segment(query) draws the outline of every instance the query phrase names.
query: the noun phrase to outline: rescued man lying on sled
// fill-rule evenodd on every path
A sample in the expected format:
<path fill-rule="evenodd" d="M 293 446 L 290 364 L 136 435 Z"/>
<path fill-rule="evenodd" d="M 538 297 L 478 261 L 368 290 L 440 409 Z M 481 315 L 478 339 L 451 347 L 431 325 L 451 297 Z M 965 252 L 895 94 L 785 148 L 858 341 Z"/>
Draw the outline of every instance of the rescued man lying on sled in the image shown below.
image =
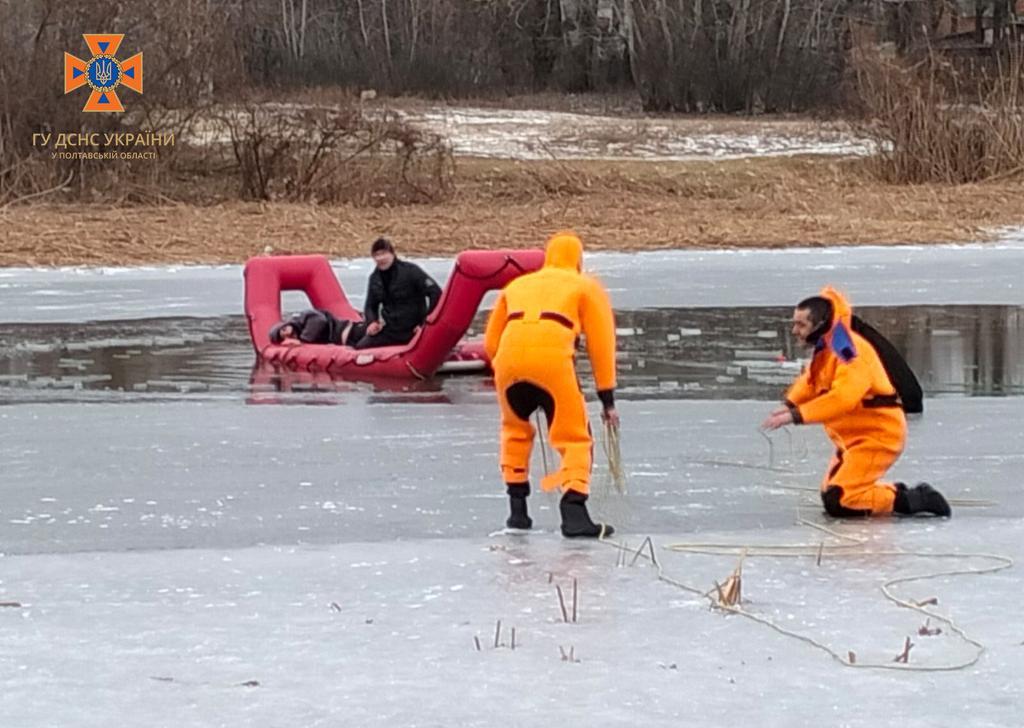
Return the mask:
<path fill-rule="evenodd" d="M 276 344 L 301 343 L 347 345 L 353 345 L 365 335 L 367 326 L 363 322 L 337 318 L 327 310 L 313 309 L 293 314 L 289 319 L 279 322 L 272 327 L 269 333 L 270 340 Z"/>

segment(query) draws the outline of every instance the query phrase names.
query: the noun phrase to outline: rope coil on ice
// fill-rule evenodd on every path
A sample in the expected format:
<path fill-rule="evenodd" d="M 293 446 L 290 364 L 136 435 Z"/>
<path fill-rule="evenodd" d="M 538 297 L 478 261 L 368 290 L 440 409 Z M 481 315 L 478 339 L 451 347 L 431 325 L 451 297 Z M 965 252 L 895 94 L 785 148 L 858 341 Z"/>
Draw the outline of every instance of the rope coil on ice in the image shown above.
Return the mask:
<path fill-rule="evenodd" d="M 824 532 L 840 542 L 829 544 L 781 544 L 766 546 L 753 546 L 723 543 L 675 543 L 664 546 L 667 550 L 694 554 L 737 555 L 744 559 L 758 556 L 820 558 L 824 553 L 830 557 L 858 557 L 879 556 L 945 559 L 981 559 L 995 563 L 986 567 L 957 569 L 924 573 L 890 579 L 879 585 L 883 596 L 897 606 L 918 612 L 947 626 L 949 630 L 974 648 L 974 655 L 967 660 L 939 665 L 911 665 L 906 662 L 906 654 L 899 657 L 899 662 L 866 662 L 857 660 L 851 651 L 844 656 L 819 640 L 783 627 L 774 621 L 745 609 L 740 602 L 730 604 L 715 598 L 716 590 L 703 590 L 669 576 L 664 567 L 654 556 L 653 543 L 648 538 L 635 554 L 634 562 L 639 556 L 649 560 L 657 570 L 657 580 L 706 599 L 712 609 L 739 615 L 770 628 L 783 635 L 803 642 L 825 653 L 845 667 L 916 672 L 946 672 L 962 670 L 977 663 L 986 650 L 985 645 L 967 634 L 952 618 L 926 608 L 924 604 L 897 597 L 891 589 L 899 584 L 953 576 L 991 574 L 1014 566 L 1013 559 L 1004 555 L 981 553 L 942 553 L 899 550 L 873 550 L 864 548 L 866 539 L 849 536 L 800 518 L 797 523 Z M 601 542 L 623 551 L 629 550 L 620 542 L 602 538 Z M 650 556 L 642 552 L 647 543 L 651 543 Z M 717 595 L 723 594 L 719 587 Z"/>

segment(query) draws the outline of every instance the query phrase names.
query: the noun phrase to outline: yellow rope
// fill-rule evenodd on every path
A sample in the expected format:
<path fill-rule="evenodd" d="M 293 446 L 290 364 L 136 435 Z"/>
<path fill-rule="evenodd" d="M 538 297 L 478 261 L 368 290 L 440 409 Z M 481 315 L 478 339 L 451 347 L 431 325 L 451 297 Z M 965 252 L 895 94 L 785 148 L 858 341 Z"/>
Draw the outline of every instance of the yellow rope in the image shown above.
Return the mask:
<path fill-rule="evenodd" d="M 542 459 L 542 465 L 544 474 L 541 478 L 548 476 L 551 472 L 549 464 L 548 451 L 548 442 L 547 433 L 541 418 L 541 412 L 539 409 L 535 411 L 535 429 L 539 440 Z"/>
<path fill-rule="evenodd" d="M 626 477 L 622 461 L 619 428 L 606 421 L 604 421 L 602 431 L 602 448 L 606 456 L 613 485 L 620 494 L 626 494 Z"/>
<path fill-rule="evenodd" d="M 770 628 L 783 635 L 803 642 L 827 654 L 845 667 L 916 672 L 945 672 L 961 670 L 976 664 L 986 649 L 982 643 L 971 637 L 951 618 L 925 608 L 921 605 L 895 596 L 891 587 L 904 583 L 960 575 L 980 575 L 998 572 L 1014 565 L 1013 559 L 1002 555 L 979 553 L 939 553 L 890 550 L 877 551 L 863 548 L 868 539 L 848 536 L 801 518 L 799 524 L 822 531 L 841 542 L 830 544 L 782 544 L 752 547 L 735 544 L 711 543 L 678 543 L 666 545 L 665 549 L 679 552 L 718 555 L 769 556 L 778 557 L 815 557 L 825 553 L 830 557 L 890 556 L 947 559 L 981 559 L 997 562 L 990 566 L 976 569 L 970 568 L 920 574 L 896 578 L 884 582 L 880 588 L 884 597 L 898 606 L 916 611 L 944 624 L 957 636 L 975 648 L 975 653 L 969 660 L 943 665 L 911 665 L 904 663 L 859 662 L 840 654 L 816 639 L 790 630 L 769 619 L 748 611 L 740 605 L 722 605 L 713 597 L 714 591 L 699 589 L 669 576 L 655 557 L 653 543 L 648 538 L 643 544 L 651 543 L 650 556 L 643 553 L 643 545 L 635 552 L 634 561 L 641 555 L 657 568 L 657 579 L 682 590 L 707 599 L 712 609 L 739 615 Z M 634 552 L 619 542 L 604 538 L 602 533 L 601 541 L 623 551 Z"/>

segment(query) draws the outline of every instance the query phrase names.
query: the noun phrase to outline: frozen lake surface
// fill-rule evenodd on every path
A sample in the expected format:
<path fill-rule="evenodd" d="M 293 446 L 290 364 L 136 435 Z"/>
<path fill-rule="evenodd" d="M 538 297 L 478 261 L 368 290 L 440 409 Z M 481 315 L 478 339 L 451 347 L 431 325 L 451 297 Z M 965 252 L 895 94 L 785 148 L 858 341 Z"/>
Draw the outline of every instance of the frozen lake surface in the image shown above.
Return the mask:
<path fill-rule="evenodd" d="M 893 675 L 843 668 L 818 651 L 758 624 L 710 612 L 704 599 L 661 582 L 644 562 L 622 568 L 611 545 L 568 543 L 557 536 L 556 499 L 545 494 L 532 497 L 537 534 L 487 537 L 504 520 L 505 502 L 494 469 L 493 406 L 379 405 L 360 407 L 246 407 L 242 402 L 156 405 L 24 405 L 1 408 L 5 470 L 0 597 L 23 605 L 0 610 L 0 707 L 13 725 L 96 725 L 129 715 L 134 723 L 187 725 L 489 725 L 503 716 L 511 725 L 575 724 L 582 709 L 618 726 L 639 715 L 655 726 L 699 719 L 716 726 L 739 720 L 764 725 L 869 725 L 899 718 L 905 725 L 1013 725 L 1019 712 L 1024 634 L 1013 614 L 1020 583 L 1016 569 L 990 575 L 943 578 L 902 586 L 897 595 L 920 601 L 931 598 L 987 649 L 978 664 L 960 672 Z M 749 611 L 864 662 L 889 662 L 912 636 L 911 666 L 941 666 L 971 660 L 977 650 L 949 632 L 919 638 L 926 617 L 885 602 L 878 590 L 884 580 L 915 573 L 992 566 L 988 560 L 893 556 L 892 550 L 1024 557 L 1024 502 L 1019 493 L 1021 398 L 938 399 L 912 431 L 910 448 L 893 475 L 910 479 L 926 477 L 952 496 L 996 503 L 989 507 L 960 507 L 950 522 L 919 520 L 830 525 L 886 554 L 826 559 L 816 567 L 813 549 L 823 534 L 794 525 L 798 516 L 826 525 L 812 490 L 829 450 L 819 432 L 800 431 L 792 448 L 781 434 L 773 466 L 754 425 L 768 406 L 760 402 L 624 402 L 622 406 L 630 495 L 594 495 L 595 511 L 615 522 L 634 549 L 649 534 L 669 575 L 703 589 L 728 576 L 737 557 L 665 553 L 670 543 L 810 544 L 811 554 L 795 559 L 748 557 L 743 583 Z M 578 623 L 562 622 L 555 585 L 569 595 L 573 578 L 580 586 Z M 497 619 L 502 621 L 499 649 L 493 647 Z M 560 648 L 580 661 L 564 662 Z"/>
<path fill-rule="evenodd" d="M 171 726 L 525 726 L 572 725 L 957 726 L 1017 726 L 1024 692 L 1024 630 L 1016 616 L 1024 542 L 1021 275 L 1024 246 L 1010 239 L 997 246 L 588 256 L 588 262 L 613 288 L 622 345 L 622 447 L 630 493 L 614 493 L 600 453 L 591 510 L 613 523 L 633 550 L 649 535 L 664 575 L 703 593 L 728 577 L 744 548 L 744 609 L 790 634 L 739 616 L 710 611 L 705 597 L 666 582 L 646 559 L 621 558 L 613 543 L 570 543 L 557 535 L 557 498 L 540 492 L 530 497 L 537 530 L 526 537 L 501 534 L 507 504 L 496 468 L 497 409 L 486 377 L 448 378 L 410 387 L 288 379 L 254 370 L 242 316 L 239 268 L 0 271 L 0 714 L 8 726 L 166 725 Z M 930 395 L 893 477 L 930 481 L 954 500 L 954 518 L 836 523 L 824 517 L 815 492 L 830 449 L 820 429 L 803 428 L 766 439 L 755 429 L 796 367 L 784 322 L 791 304 L 826 282 L 838 284 L 907 353 Z M 894 584 L 893 597 L 928 603 L 932 616 L 888 602 L 880 587 L 903 576 L 981 571 Z M 347 288 L 359 293 L 368 270 L 363 261 L 335 264 Z M 717 555 L 669 550 L 672 544 L 730 545 Z M 574 580 L 578 588 L 577 620 L 563 620 L 558 587 L 570 613 Z M 883 665 L 904 671 L 844 667 L 821 648 L 864 666 Z M 789 556 L 760 554 L 759 546 L 795 546 Z M 913 644 L 906 667 L 894 662 L 909 638 Z M 844 553 L 841 537 L 860 544 Z"/>
<path fill-rule="evenodd" d="M 706 250 L 635 253 L 585 253 L 585 267 L 603 280 L 612 293 L 617 308 L 721 306 L 789 306 L 828 283 L 841 287 L 857 305 L 966 304 L 1024 305 L 1024 231 L 1016 230 L 1005 233 L 997 243 L 985 244 L 927 246 L 810 248 L 767 250 Z M 242 266 L 222 266 L 164 266 L 144 268 L 83 268 L 49 269 L 0 268 L 0 322 L 72 322 L 177 316 L 205 317 L 242 313 Z M 353 303 L 360 306 L 372 260 L 336 260 L 334 270 Z M 443 283 L 452 265 L 451 259 L 415 259 Z M 297 297 L 287 307 L 299 305 Z"/>

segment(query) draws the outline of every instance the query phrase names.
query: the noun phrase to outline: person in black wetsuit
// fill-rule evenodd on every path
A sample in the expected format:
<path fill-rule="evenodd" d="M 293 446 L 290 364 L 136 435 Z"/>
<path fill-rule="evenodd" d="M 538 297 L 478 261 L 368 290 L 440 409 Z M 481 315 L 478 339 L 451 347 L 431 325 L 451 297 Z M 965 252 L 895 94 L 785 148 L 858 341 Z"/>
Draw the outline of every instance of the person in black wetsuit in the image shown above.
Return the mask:
<path fill-rule="evenodd" d="M 271 341 L 276 344 L 291 341 L 303 343 L 347 345 L 352 345 L 360 340 L 366 333 L 366 325 L 362 322 L 337 318 L 328 311 L 319 309 L 311 309 L 294 314 L 288 319 L 280 322 L 270 329 L 269 336 Z"/>
<path fill-rule="evenodd" d="M 355 348 L 359 349 L 404 344 L 409 342 L 430 313 L 436 306 L 441 296 L 441 290 L 437 283 L 417 265 L 398 258 L 392 242 L 384 238 L 379 238 L 373 243 L 371 251 L 376 267 L 369 279 L 364 314 L 367 333 L 355 343 Z"/>

